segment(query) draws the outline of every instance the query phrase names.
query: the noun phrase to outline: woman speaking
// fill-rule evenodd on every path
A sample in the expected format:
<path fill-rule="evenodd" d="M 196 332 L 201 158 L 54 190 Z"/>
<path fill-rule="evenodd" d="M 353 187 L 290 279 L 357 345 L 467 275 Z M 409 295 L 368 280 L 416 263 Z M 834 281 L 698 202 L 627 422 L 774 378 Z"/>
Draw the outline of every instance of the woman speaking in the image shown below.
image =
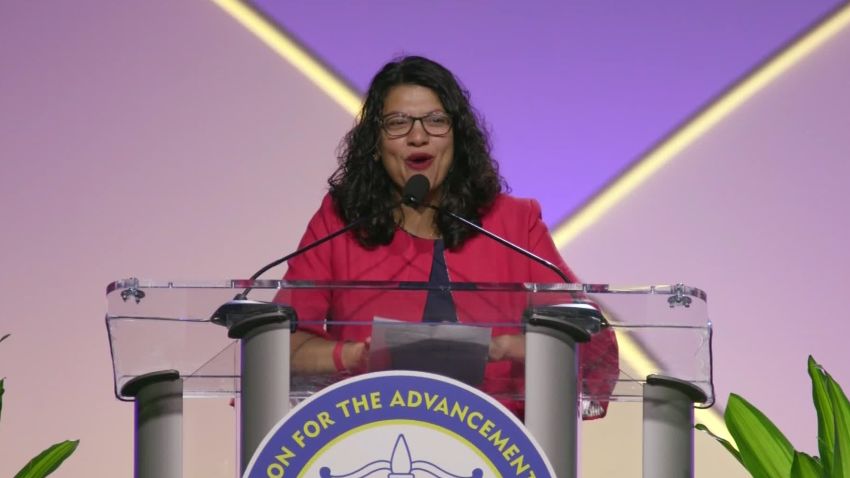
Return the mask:
<path fill-rule="evenodd" d="M 511 197 L 491 155 L 488 138 L 469 100 L 469 96 L 450 71 L 432 60 L 410 55 L 386 64 L 372 80 L 359 119 L 340 145 L 339 167 L 328 180 L 330 188 L 301 241 L 301 247 L 357 221 L 361 222 L 348 233 L 292 259 L 284 279 L 320 281 L 391 281 L 449 283 L 563 282 L 563 277 L 579 282 L 561 258 L 542 219 L 537 201 Z M 451 321 L 473 324 L 493 320 L 481 311 L 512 315 L 517 327 L 493 328 L 483 390 L 497 393 L 506 387 L 521 389 L 525 342 L 518 333 L 524 304 L 504 304 L 500 298 L 435 288 L 427 293 L 404 295 L 403 299 L 375 295 L 319 293 L 293 302 L 300 320 L 328 319 L 333 326 L 304 325 L 292 335 L 292 369 L 304 374 L 363 371 L 368 355 L 370 326 L 345 326 L 345 321 L 362 322 L 392 309 L 392 318 L 410 322 Z M 611 391 L 618 375 L 616 342 L 610 329 L 605 329 L 580 347 L 579 356 L 586 383 L 596 384 L 597 390 L 584 390 L 600 397 Z M 445 211 L 466 219 L 556 265 L 560 275 L 467 226 Z M 428 188 L 421 200 L 406 200 L 402 194 L 412 177 L 422 175 Z M 606 406 L 584 407 L 584 418 L 603 417 Z"/>

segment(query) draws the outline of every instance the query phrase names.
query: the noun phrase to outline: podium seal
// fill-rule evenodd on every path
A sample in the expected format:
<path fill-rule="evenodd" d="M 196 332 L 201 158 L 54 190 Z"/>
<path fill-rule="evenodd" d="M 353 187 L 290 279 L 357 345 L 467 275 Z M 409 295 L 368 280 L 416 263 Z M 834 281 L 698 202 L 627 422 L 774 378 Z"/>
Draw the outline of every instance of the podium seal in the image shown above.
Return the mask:
<path fill-rule="evenodd" d="M 272 429 L 258 448 L 242 477 L 249 478 L 307 477 L 312 478 L 452 478 L 539 477 L 554 478 L 554 472 L 537 444 L 514 415 L 491 397 L 460 382 L 440 376 L 421 372 L 392 371 L 360 375 L 330 386 L 298 405 Z"/>

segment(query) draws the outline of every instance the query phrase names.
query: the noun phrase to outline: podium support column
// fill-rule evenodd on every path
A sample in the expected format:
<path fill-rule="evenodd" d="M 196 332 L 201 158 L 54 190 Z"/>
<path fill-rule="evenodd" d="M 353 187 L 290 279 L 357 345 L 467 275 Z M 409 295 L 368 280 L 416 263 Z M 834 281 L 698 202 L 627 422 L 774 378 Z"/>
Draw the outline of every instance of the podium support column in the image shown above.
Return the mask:
<path fill-rule="evenodd" d="M 183 470 L 182 462 L 183 450 L 182 424 L 183 420 L 183 383 L 178 372 L 173 370 L 149 373 L 132 379 L 122 387 L 121 395 L 135 397 L 135 436 L 134 449 L 135 453 L 134 474 L 135 478 L 182 478 Z"/>
<path fill-rule="evenodd" d="M 256 321 L 245 320 L 229 329 L 229 337 L 241 339 L 241 360 L 240 413 L 241 417 L 240 444 L 240 469 L 244 473 L 255 451 L 272 427 L 289 412 L 290 373 L 290 346 L 291 324 L 284 317 L 270 321 L 266 317 Z"/>
<path fill-rule="evenodd" d="M 644 387 L 643 398 L 643 476 L 655 478 L 693 478 L 693 466 L 694 444 L 693 429 L 694 425 L 693 406 L 695 402 L 704 402 L 707 398 L 703 391 L 691 383 L 666 376 L 650 375 Z"/>
<path fill-rule="evenodd" d="M 590 335 L 588 331 L 556 318 L 536 317 L 530 319 L 526 332 L 526 396 L 525 425 L 540 445 L 553 467 L 556 476 L 560 478 L 575 478 L 577 474 L 577 457 L 579 409 L 578 404 L 579 391 L 578 376 L 578 343 L 590 340 Z"/>

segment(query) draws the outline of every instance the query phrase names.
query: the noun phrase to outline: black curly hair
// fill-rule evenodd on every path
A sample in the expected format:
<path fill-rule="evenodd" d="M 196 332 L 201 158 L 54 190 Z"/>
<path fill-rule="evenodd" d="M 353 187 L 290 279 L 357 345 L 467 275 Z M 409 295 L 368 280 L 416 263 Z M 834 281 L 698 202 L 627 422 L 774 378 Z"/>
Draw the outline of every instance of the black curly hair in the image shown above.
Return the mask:
<path fill-rule="evenodd" d="M 339 166 L 328 180 L 330 191 L 336 210 L 346 224 L 393 205 L 398 199 L 399 191 L 380 161 L 376 161 L 382 132 L 380 122 L 386 96 L 393 87 L 406 84 L 426 87 L 434 92 L 451 118 L 454 144 L 454 158 L 441 188 L 442 193 L 440 207 L 477 222 L 487 211 L 499 193 L 509 188 L 498 172 L 498 165 L 491 156 L 488 136 L 469 100 L 469 94 L 449 70 L 434 61 L 418 56 L 406 56 L 394 60 L 384 66 L 372 80 L 358 121 L 342 140 L 339 150 Z M 390 209 L 386 213 L 353 230 L 359 243 L 368 248 L 389 244 L 399 225 Z M 472 230 L 448 216 L 437 213 L 435 217 L 435 224 L 442 236 L 446 247 L 455 250 L 476 233 Z"/>

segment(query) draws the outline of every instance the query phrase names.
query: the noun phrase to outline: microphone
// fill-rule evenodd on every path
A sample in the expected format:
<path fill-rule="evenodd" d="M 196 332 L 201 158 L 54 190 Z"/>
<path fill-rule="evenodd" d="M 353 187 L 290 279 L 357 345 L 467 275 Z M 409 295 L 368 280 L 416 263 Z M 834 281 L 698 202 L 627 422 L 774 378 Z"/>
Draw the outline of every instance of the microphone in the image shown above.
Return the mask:
<path fill-rule="evenodd" d="M 571 282 L 568 276 L 559 268 L 553 263 L 503 238 L 487 230 L 471 221 L 448 210 L 434 206 L 428 206 L 447 215 L 486 236 L 515 251 L 544 266 L 556 273 L 566 284 Z"/>
<path fill-rule="evenodd" d="M 430 190 L 430 181 L 424 176 L 420 174 L 412 177 L 405 184 L 402 191 L 400 200 L 371 214 L 359 218 L 340 229 L 328 235 L 318 239 L 264 266 L 250 277 L 249 281 L 255 280 L 267 271 L 280 264 L 285 262 L 343 234 L 360 225 L 403 204 L 414 207 L 423 203 Z M 261 317 L 270 319 L 277 316 L 294 314 L 288 306 L 258 301 L 248 300 L 247 296 L 253 288 L 248 287 L 214 312 L 212 316 L 212 322 L 230 327 L 233 334 L 233 325 L 247 319 Z M 295 321 L 291 320 L 291 326 L 295 328 Z"/>
<path fill-rule="evenodd" d="M 608 327 L 608 321 L 596 306 L 582 303 L 571 303 L 549 306 L 537 306 L 525 311 L 523 315 L 530 325 L 544 325 L 562 330 L 573 336 L 577 341 L 582 342 L 590 340 L 591 335 L 599 331 L 601 327 Z M 559 268 L 553 263 L 501 237 L 465 218 L 447 209 L 429 204 L 416 203 L 424 207 L 428 207 L 438 212 L 445 214 L 506 247 L 546 267 L 555 273 L 567 284 L 571 283 L 570 278 Z M 428 183 L 428 179 L 422 175 L 415 175 L 408 181 L 412 181 L 419 176 L 423 177 L 420 181 Z"/>
<path fill-rule="evenodd" d="M 446 209 L 429 204 L 423 204 L 420 200 L 407 205 L 428 207 L 438 212 L 445 214 L 493 240 L 548 268 L 554 272 L 566 283 L 571 282 L 567 275 L 553 263 L 499 236 L 489 231 L 469 220 Z M 408 180 L 408 185 L 416 181 L 417 187 L 422 187 L 429 191 L 430 185 L 428 178 L 420 174 L 416 174 Z M 424 185 L 420 186 L 419 183 L 424 183 Z"/>
<path fill-rule="evenodd" d="M 430 190 L 430 182 L 427 177 L 421 174 L 417 174 L 408 179 L 402 193 L 402 203 L 411 207 L 418 207 L 422 205 Z"/>

